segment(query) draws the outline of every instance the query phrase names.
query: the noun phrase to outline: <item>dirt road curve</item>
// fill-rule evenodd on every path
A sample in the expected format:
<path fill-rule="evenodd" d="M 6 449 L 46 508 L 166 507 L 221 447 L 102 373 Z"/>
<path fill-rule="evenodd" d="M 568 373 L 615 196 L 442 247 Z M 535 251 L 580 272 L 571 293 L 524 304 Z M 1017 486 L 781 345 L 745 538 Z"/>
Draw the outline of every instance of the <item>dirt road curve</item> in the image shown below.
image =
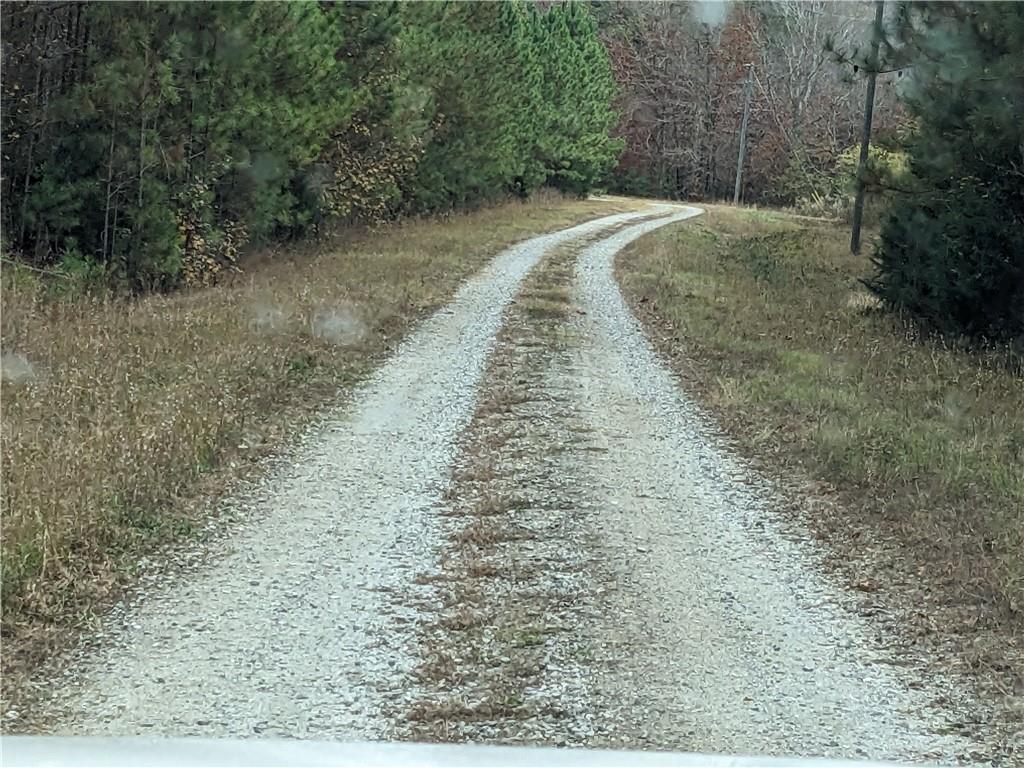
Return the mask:
<path fill-rule="evenodd" d="M 656 357 L 620 297 L 610 270 L 615 252 L 644 232 L 700 213 L 695 209 L 654 205 L 642 213 L 617 215 L 531 240 L 507 251 L 464 287 L 450 306 L 425 323 L 353 398 L 302 440 L 285 467 L 231 506 L 245 512 L 234 533 L 213 543 L 202 564 L 150 589 L 114 614 L 101 637 L 84 646 L 37 713 L 59 733 L 295 737 L 331 739 L 449 738 L 670 748 L 682 750 L 960 761 L 985 758 L 985 746 L 948 733 L 972 703 L 945 678 L 907 679 L 818 568 L 814 545 L 785 532 L 772 514 L 771 489 L 720 448 L 713 431 Z M 453 503 L 505 493 L 516 497 L 502 520 L 523 535 L 472 539 L 453 513 Z M 488 674 L 487 649 L 503 645 L 533 654 L 500 706 L 473 707 Z M 549 284 L 529 282 L 534 296 L 569 295 L 571 311 L 544 313 L 515 293 L 538 262 Z M 507 472 L 478 473 L 473 485 L 452 470 L 478 462 L 485 449 L 504 453 Z M 480 593 L 458 592 L 460 573 L 487 584 Z M 518 431 L 503 443 L 488 438 L 495 423 Z M 481 405 L 513 392 L 507 407 L 486 414 Z M 445 674 L 428 674 L 440 653 L 453 663 Z M 519 659 L 513 649 L 494 663 L 507 666 Z M 472 615 L 489 616 L 473 631 Z M 453 610 L 471 618 L 452 622 Z"/>

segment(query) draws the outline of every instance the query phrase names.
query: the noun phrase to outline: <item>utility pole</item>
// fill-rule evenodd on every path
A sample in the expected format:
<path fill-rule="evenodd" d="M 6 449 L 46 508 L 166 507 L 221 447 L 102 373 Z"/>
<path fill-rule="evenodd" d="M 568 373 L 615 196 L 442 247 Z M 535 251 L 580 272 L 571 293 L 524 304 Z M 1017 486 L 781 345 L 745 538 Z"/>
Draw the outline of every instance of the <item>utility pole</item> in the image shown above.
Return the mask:
<path fill-rule="evenodd" d="M 739 203 L 741 190 L 742 171 L 746 152 L 746 144 L 753 79 L 753 65 L 748 63 L 746 67 L 746 75 L 744 91 L 744 108 L 740 132 L 740 140 L 733 202 L 734 206 Z"/>
<path fill-rule="evenodd" d="M 878 53 L 882 31 L 884 0 L 876 0 L 875 16 L 871 36 L 870 56 L 867 62 L 868 78 L 864 120 L 856 183 L 856 194 L 853 215 L 850 248 L 852 254 L 860 253 L 860 244 L 865 192 L 864 181 L 869 154 L 870 137 L 872 126 L 877 74 L 879 68 Z"/>

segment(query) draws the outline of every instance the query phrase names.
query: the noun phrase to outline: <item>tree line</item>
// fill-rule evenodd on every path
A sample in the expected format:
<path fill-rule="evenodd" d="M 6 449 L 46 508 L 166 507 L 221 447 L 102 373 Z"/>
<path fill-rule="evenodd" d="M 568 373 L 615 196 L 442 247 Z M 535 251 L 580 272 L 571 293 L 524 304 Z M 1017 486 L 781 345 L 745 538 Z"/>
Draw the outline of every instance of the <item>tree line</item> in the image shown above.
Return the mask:
<path fill-rule="evenodd" d="M 515 0 L 494 3 L 214 2 L 165 3 L 13 2 L 2 4 L 3 247 L 39 265 L 59 265 L 135 290 L 209 283 L 233 264 L 242 246 L 304 234 L 330 220 L 380 222 L 400 215 L 475 205 L 507 194 L 526 195 L 543 184 L 581 195 L 605 177 L 618 158 L 622 143 L 611 135 L 617 119 L 610 63 L 587 7 L 573 3 L 543 8 Z"/>
<path fill-rule="evenodd" d="M 777 2 L 694 3 L 609 3 L 596 11 L 620 90 L 621 134 L 627 144 L 614 180 L 618 190 L 693 199 L 720 199 L 732 196 L 743 106 L 743 87 L 748 65 L 752 68 L 753 96 L 748 132 L 749 153 L 743 180 L 744 201 L 797 206 L 809 213 L 843 214 L 845 192 L 831 183 L 837 169 L 847 178 L 854 164 L 863 93 L 852 73 L 833 65 L 829 44 L 843 45 L 866 30 L 872 14 L 869 5 L 818 0 L 783 0 Z M 888 145 L 903 113 L 890 77 L 882 77 L 876 111 L 876 137 Z"/>

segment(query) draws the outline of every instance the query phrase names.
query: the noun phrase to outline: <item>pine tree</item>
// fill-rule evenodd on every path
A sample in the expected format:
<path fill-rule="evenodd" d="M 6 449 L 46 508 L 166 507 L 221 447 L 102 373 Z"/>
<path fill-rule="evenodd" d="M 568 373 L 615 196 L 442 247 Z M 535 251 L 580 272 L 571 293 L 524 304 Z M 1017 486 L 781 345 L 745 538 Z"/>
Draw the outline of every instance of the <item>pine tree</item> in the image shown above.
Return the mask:
<path fill-rule="evenodd" d="M 606 57 L 584 6 L 574 5 L 542 12 L 517 0 L 488 3 L 359 3 L 302 1 L 286 3 L 4 3 L 3 8 L 4 245 L 42 263 L 88 264 L 117 284 L 135 290 L 214 282 L 246 243 L 300 235 L 329 216 L 378 220 L 400 213 L 475 205 L 511 194 L 526 196 L 546 181 L 581 194 L 593 187 L 614 159 L 617 145 L 610 137 L 612 85 Z"/>
<path fill-rule="evenodd" d="M 616 89 L 607 53 L 598 38 L 596 28 L 585 7 L 575 3 L 550 8 L 535 28 L 543 55 L 543 100 L 546 111 L 546 128 L 538 142 L 539 155 L 548 171 L 548 183 L 566 191 L 583 194 L 601 180 L 616 163 L 623 146 L 621 140 L 610 137 L 617 118 L 612 103 Z"/>
<path fill-rule="evenodd" d="M 916 121 L 908 146 L 914 188 L 897 200 L 884 226 L 874 261 L 878 273 L 868 284 L 883 300 L 916 316 L 935 330 L 999 339 L 1024 340 L 1024 46 L 1024 5 L 1013 3 L 929 3 L 905 7 L 900 33 L 903 43 L 914 51 L 913 79 L 905 99 Z"/>
<path fill-rule="evenodd" d="M 427 209 L 469 204 L 498 196 L 515 187 L 516 179 L 525 177 L 531 101 L 529 83 L 521 78 L 518 64 L 524 54 L 523 13 L 520 4 L 505 0 L 500 3 L 447 3 L 406 6 L 407 26 L 403 47 L 408 76 L 430 93 L 432 118 L 429 142 L 410 190 L 419 207 Z"/>

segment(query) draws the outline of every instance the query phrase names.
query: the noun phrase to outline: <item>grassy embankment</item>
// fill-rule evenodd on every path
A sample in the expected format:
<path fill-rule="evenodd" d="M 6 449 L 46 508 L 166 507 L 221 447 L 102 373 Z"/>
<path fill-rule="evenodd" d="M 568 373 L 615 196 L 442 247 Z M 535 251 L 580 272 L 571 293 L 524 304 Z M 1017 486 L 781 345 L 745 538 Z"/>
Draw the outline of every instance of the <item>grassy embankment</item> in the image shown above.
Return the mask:
<path fill-rule="evenodd" d="M 654 341 L 747 455 L 770 467 L 799 470 L 792 475 L 820 483 L 822 503 L 811 522 L 819 534 L 835 543 L 836 563 L 845 569 L 852 585 L 868 593 L 882 587 L 864 576 L 884 568 L 925 615 L 920 621 L 970 636 L 983 626 L 1019 634 L 1024 623 L 1024 381 L 1017 361 L 1005 350 L 973 352 L 941 340 L 922 338 L 910 325 L 878 307 L 857 279 L 872 272 L 867 256 L 850 256 L 847 228 L 769 212 L 708 205 L 706 215 L 645 237 L 622 254 L 617 267 L 624 290 Z M 972 663 L 1002 664 L 1007 655 L 994 638 L 971 644 Z"/>
<path fill-rule="evenodd" d="M 627 202 L 577 201 L 541 195 L 532 202 L 507 204 L 442 220 L 412 222 L 373 232 L 351 232 L 320 242 L 253 256 L 245 273 L 223 287 L 133 300 L 104 300 L 60 292 L 61 281 L 40 282 L 33 274 L 4 265 L 2 335 L 4 357 L 2 526 L 4 670 L 26 670 L 123 585 L 144 552 L 190 533 L 214 505 L 199 501 L 214 497 L 311 419 L 315 413 L 366 376 L 418 319 L 447 302 L 461 282 L 503 246 L 530 235 L 635 206 Z"/>

